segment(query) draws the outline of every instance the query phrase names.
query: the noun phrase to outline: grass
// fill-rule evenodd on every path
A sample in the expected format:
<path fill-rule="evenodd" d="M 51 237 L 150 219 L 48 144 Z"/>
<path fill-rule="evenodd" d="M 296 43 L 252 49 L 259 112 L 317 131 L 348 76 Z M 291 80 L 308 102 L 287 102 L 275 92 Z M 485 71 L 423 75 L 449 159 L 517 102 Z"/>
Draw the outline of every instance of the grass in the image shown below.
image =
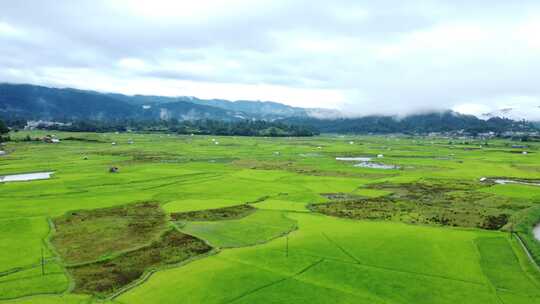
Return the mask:
<path fill-rule="evenodd" d="M 254 212 L 250 210 L 250 214 L 240 219 L 221 221 L 192 221 L 179 223 L 181 227 L 182 231 L 206 240 L 215 247 L 238 247 L 259 244 L 283 235 L 295 229 L 295 222 L 287 217 L 283 212 L 267 210 L 258 210 Z"/>
<path fill-rule="evenodd" d="M 270 199 L 253 205 L 257 208 L 265 210 L 275 210 L 288 211 L 307 212 L 306 203 L 291 201 L 283 199 Z"/>
<path fill-rule="evenodd" d="M 56 294 L 61 293 L 67 290 L 69 285 L 69 280 L 64 271 L 64 268 L 59 263 L 46 263 L 43 269 L 44 275 L 40 266 L 25 269 L 6 276 L 0 276 L 0 300 L 5 299 L 13 299 L 25 295 L 30 291 L 35 294 Z"/>
<path fill-rule="evenodd" d="M 54 145 L 37 142 L 11 142 L 4 148 L 10 153 L 0 159 L 0 175 L 30 172 L 55 171 L 50 180 L 0 184 L 0 303 L 34 303 L 101 303 L 102 298 L 128 285 L 133 286 L 110 303 L 176 303 L 180 300 L 196 303 L 468 303 L 538 304 L 539 272 L 531 263 L 516 239 L 509 236 L 511 230 L 519 234 L 535 258 L 540 260 L 540 243 L 532 237 L 532 227 L 540 221 L 540 187 L 519 185 L 492 185 L 478 182 L 483 177 L 502 177 L 523 180 L 540 180 L 540 143 L 528 143 L 530 155 L 511 153 L 512 141 L 490 140 L 489 145 L 479 148 L 481 142 L 404 136 L 325 136 L 310 138 L 271 138 L 215 137 L 221 145 L 212 144 L 212 137 L 125 133 L 117 134 L 71 133 L 54 132 L 63 142 Z M 336 157 L 372 156 L 384 154 L 377 162 L 400 166 L 402 170 L 382 170 L 354 167 L 354 163 L 337 161 Z M 24 132 L 13 133 L 13 139 L 43 136 L 45 132 Z M 215 254 L 191 260 L 211 247 L 217 247 Z M 46 263 L 44 276 L 40 266 L 42 247 Z M 110 166 L 120 167 L 120 173 L 109 174 Z M 49 220 L 55 224 L 56 231 L 50 231 Z M 172 220 L 181 232 L 171 230 Z M 311 210 L 323 212 L 337 216 L 326 216 Z"/>
<path fill-rule="evenodd" d="M 11 269 L 22 268 L 38 263 L 41 258 L 41 249 L 45 247 L 42 241 L 48 234 L 49 228 L 46 218 L 42 217 L 35 217 L 33 218 L 17 218 L 0 220 L 0 251 L 0 273 L 8 271 Z M 13 258 L 13 253 L 17 253 L 16 259 Z"/>
<path fill-rule="evenodd" d="M 86 304 L 92 301 L 92 297 L 85 295 L 65 295 L 61 296 L 47 295 L 42 295 L 38 296 L 28 297 L 10 301 L 9 303 L 26 304 L 36 303 L 45 304 Z M 103 303 L 111 304 L 114 302 L 104 301 Z"/>
<path fill-rule="evenodd" d="M 475 239 L 475 243 L 478 248 L 481 257 L 480 262 L 483 271 L 494 288 L 528 296 L 528 297 L 540 299 L 540 283 L 529 277 L 525 271 L 515 271 L 520 268 L 519 264 L 519 260 L 511 246 L 508 246 L 508 240 L 501 238 L 494 238 L 484 237 Z"/>
<path fill-rule="evenodd" d="M 524 242 L 526 247 L 538 265 L 540 265 L 540 250 L 539 241 L 534 237 L 533 232 L 533 228 L 540 223 L 538 220 L 540 217 L 540 204 L 526 211 L 521 213 L 516 216 L 516 224 L 512 229 L 521 237 Z"/>
<path fill-rule="evenodd" d="M 45 218 L 37 217 L 35 218 L 17 218 L 0 220 L 0 299 L 16 298 L 31 293 L 59 293 L 67 289 L 69 282 L 62 267 L 56 263 L 50 262 L 52 254 L 47 248 L 42 240 L 46 238 L 49 231 L 49 227 Z M 44 256 L 48 262 L 45 266 L 45 274 L 43 277 L 40 265 L 41 259 L 41 250 L 44 250 Z"/>

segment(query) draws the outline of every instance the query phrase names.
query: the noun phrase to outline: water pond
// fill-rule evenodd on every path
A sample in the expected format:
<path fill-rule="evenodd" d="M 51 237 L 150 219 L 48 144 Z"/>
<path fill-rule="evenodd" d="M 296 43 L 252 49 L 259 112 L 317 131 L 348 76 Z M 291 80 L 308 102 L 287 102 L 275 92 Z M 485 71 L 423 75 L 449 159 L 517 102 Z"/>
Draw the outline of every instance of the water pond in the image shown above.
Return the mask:
<path fill-rule="evenodd" d="M 519 180 L 503 179 L 496 179 L 493 181 L 497 184 L 503 184 L 501 185 L 508 184 L 518 184 L 527 185 L 540 186 L 540 182 L 536 181 L 523 181 Z"/>
<path fill-rule="evenodd" d="M 386 170 L 395 169 L 399 169 L 399 166 L 373 162 L 371 157 L 336 157 L 336 160 L 341 161 L 348 161 L 359 162 L 353 166 L 358 167 L 376 169 L 381 169 Z"/>
<path fill-rule="evenodd" d="M 354 165 L 356 167 L 368 168 L 375 169 L 381 169 L 388 170 L 395 169 L 399 169 L 399 166 L 393 165 L 384 164 L 380 163 L 366 162 L 362 162 Z"/>
<path fill-rule="evenodd" d="M 15 174 L 11 175 L 0 176 L 0 182 L 8 182 L 27 181 L 49 179 L 54 172 L 38 172 L 36 173 Z"/>
<path fill-rule="evenodd" d="M 353 161 L 368 162 L 372 160 L 372 158 L 368 157 L 336 157 L 336 160 L 343 161 Z"/>

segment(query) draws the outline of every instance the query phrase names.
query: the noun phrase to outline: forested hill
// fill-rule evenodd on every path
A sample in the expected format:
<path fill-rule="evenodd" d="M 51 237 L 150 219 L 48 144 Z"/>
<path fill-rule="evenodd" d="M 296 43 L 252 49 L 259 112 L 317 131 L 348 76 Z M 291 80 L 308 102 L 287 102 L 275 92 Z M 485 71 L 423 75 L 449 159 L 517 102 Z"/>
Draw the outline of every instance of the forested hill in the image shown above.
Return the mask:
<path fill-rule="evenodd" d="M 12 120 L 17 119 L 37 119 L 62 121 L 83 120 L 121 120 L 125 119 L 148 120 L 166 120 L 173 119 L 194 121 L 203 119 L 233 121 L 248 119 L 265 120 L 274 120 L 292 117 L 303 117 L 336 115 L 336 111 L 320 109 L 307 109 L 290 106 L 274 102 L 250 101 L 230 101 L 219 99 L 206 100 L 188 96 L 172 97 L 136 95 L 132 96 L 125 95 L 73 89 L 62 89 L 23 84 L 0 84 L 0 119 Z"/>
<path fill-rule="evenodd" d="M 402 118 L 398 118 L 391 116 L 368 116 L 356 118 L 340 119 L 329 119 L 329 120 L 309 118 L 291 118 L 283 120 L 282 123 L 315 127 L 322 133 L 366 134 L 411 133 L 454 132 L 462 131 L 474 134 L 489 132 L 501 133 L 509 131 L 520 132 L 529 132 L 538 130 L 538 125 L 530 122 L 522 121 L 516 121 L 508 119 L 496 117 L 485 120 L 480 119 L 475 116 L 461 114 L 451 111 L 446 111 L 439 113 L 432 113 L 412 115 Z"/>
<path fill-rule="evenodd" d="M 451 111 L 439 113 L 418 114 L 400 118 L 389 116 L 369 116 L 357 118 L 334 118 L 342 116 L 339 112 L 331 110 L 300 108 L 273 102 L 249 101 L 230 101 L 219 99 L 205 100 L 192 97 L 170 97 L 137 95 L 133 96 L 72 89 L 62 89 L 22 84 L 0 84 L 0 119 L 19 126 L 29 120 L 41 120 L 63 122 L 71 122 L 80 129 L 88 129 L 105 130 L 142 125 L 146 128 L 168 128 L 172 125 L 183 126 L 204 132 L 215 132 L 207 130 L 216 128 L 223 132 L 249 134 L 244 128 L 256 126 L 238 122 L 253 121 L 264 121 L 281 124 L 276 126 L 264 125 L 255 125 L 262 128 L 260 134 L 266 134 L 272 127 L 277 128 L 279 134 L 304 133 L 306 129 L 314 133 L 349 133 L 364 134 L 454 132 L 463 131 L 471 133 L 518 131 L 530 131 L 537 130 L 538 126 L 531 123 L 495 117 L 483 121 L 475 116 L 459 114 Z M 205 123 L 202 121 L 227 122 L 226 126 Z M 303 128 L 287 129 L 284 125 L 291 125 Z M 184 124 L 177 122 L 198 122 L 194 125 Z"/>
<path fill-rule="evenodd" d="M 211 106 L 196 104 L 184 101 L 178 101 L 165 103 L 155 106 L 151 104 L 145 105 L 140 105 L 127 101 L 133 97 L 117 94 L 106 94 L 90 91 L 71 89 L 61 89 L 30 85 L 0 84 L 0 118 L 7 120 L 23 119 L 32 120 L 49 120 L 62 121 L 85 120 L 101 121 L 131 119 L 141 120 L 178 119 L 185 120 L 204 119 L 237 120 L 236 113 Z"/>

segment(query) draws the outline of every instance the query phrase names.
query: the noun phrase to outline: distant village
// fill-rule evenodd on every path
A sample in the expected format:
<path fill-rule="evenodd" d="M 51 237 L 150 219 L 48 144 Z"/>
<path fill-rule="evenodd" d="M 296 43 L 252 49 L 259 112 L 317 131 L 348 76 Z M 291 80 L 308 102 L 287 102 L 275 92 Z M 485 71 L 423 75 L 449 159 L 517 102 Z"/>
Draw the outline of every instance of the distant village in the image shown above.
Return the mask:
<path fill-rule="evenodd" d="M 65 123 L 53 121 L 37 120 L 38 121 L 31 120 L 27 121 L 25 127 L 24 125 L 24 130 L 34 130 L 39 129 L 56 127 L 71 126 L 72 124 L 71 122 Z"/>
<path fill-rule="evenodd" d="M 444 132 L 431 132 L 427 134 L 428 137 L 432 137 L 454 139 L 460 139 L 464 140 L 473 138 L 476 139 L 484 139 L 484 140 L 496 138 L 500 138 L 511 139 L 521 141 L 540 141 L 540 131 L 506 131 L 501 133 L 491 132 L 484 132 L 475 134 L 461 130 L 460 131 Z M 418 133 L 417 135 L 421 136 L 426 135 Z"/>

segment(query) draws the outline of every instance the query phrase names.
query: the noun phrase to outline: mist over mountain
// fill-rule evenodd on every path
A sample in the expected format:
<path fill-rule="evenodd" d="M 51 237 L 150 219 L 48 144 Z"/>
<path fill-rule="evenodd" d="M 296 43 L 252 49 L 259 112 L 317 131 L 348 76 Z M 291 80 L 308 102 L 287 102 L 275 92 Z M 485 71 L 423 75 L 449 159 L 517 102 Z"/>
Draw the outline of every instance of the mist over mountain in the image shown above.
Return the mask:
<path fill-rule="evenodd" d="M 67 121 L 72 120 L 108 120 L 112 119 L 167 120 L 171 119 L 186 120 L 212 119 L 219 120 L 236 120 L 245 118 L 242 113 L 202 104 L 185 101 L 189 98 L 173 98 L 154 96 L 130 96 L 119 94 L 106 94 L 93 91 L 82 91 L 84 90 L 50 88 L 41 86 L 12 84 L 0 84 L 0 117 L 7 120 L 20 119 L 34 119 Z"/>
<path fill-rule="evenodd" d="M 515 120 L 521 120 L 525 118 L 529 117 L 529 120 L 536 121 L 540 121 L 540 105 L 538 106 L 530 106 L 526 107 L 522 106 L 514 107 L 507 107 L 499 109 L 494 111 L 482 113 L 479 117 L 485 119 L 493 118 L 494 117 L 505 118 Z"/>
<path fill-rule="evenodd" d="M 65 122 L 86 120 L 107 122 L 111 121 L 195 121 L 208 120 L 232 122 L 261 120 L 308 127 L 327 133 L 415 133 L 465 131 L 473 133 L 535 130 L 534 124 L 514 120 L 494 115 L 481 119 L 475 116 L 462 114 L 452 111 L 430 112 L 405 116 L 373 115 L 361 117 L 348 117 L 336 110 L 294 107 L 275 102 L 242 100 L 238 101 L 230 101 L 222 99 L 211 99 L 207 100 L 189 96 L 171 97 L 144 95 L 136 95 L 132 96 L 114 93 L 104 93 L 67 88 L 63 89 L 23 84 L 0 84 L 0 118 L 8 121 L 19 120 L 44 120 Z"/>
<path fill-rule="evenodd" d="M 135 108 L 124 102 L 119 102 L 114 99 L 96 92 L 86 91 L 82 91 L 74 89 L 55 89 L 39 86 L 27 85 L 0 84 L 0 117 L 7 119 L 48 119 L 55 120 L 78 119 L 88 119 L 101 120 L 132 116 L 136 115 Z"/>
<path fill-rule="evenodd" d="M 292 117 L 330 118 L 341 117 L 341 113 L 336 110 L 294 107 L 272 101 L 250 101 L 246 100 L 232 101 L 221 99 L 211 99 L 207 100 L 188 96 L 173 97 L 144 95 L 126 95 L 114 93 L 105 93 L 67 88 L 63 89 L 25 84 L 0 84 L 0 117 L 7 119 L 34 119 L 57 120 L 89 119 L 93 120 L 114 119 L 164 119 L 193 120 L 208 119 L 232 121 L 245 119 L 276 120 Z"/>
<path fill-rule="evenodd" d="M 146 95 L 137 95 L 131 96 L 120 94 L 107 94 L 107 95 L 131 104 L 143 106 L 147 108 L 152 106 L 157 107 L 167 104 L 176 103 L 180 102 L 213 107 L 228 111 L 236 116 L 236 118 L 245 119 L 256 119 L 271 120 L 280 119 L 288 117 L 301 117 L 305 116 L 323 118 L 332 117 L 338 117 L 343 116 L 339 111 L 335 110 L 316 108 L 305 108 L 295 107 L 272 101 L 255 101 L 245 100 L 231 101 L 223 99 L 202 99 L 191 96 L 185 96 L 173 97 Z"/>

